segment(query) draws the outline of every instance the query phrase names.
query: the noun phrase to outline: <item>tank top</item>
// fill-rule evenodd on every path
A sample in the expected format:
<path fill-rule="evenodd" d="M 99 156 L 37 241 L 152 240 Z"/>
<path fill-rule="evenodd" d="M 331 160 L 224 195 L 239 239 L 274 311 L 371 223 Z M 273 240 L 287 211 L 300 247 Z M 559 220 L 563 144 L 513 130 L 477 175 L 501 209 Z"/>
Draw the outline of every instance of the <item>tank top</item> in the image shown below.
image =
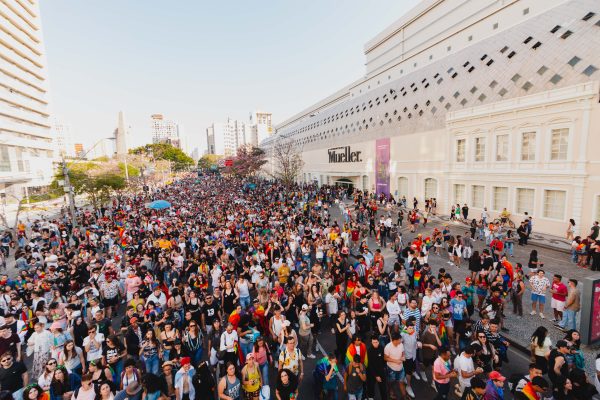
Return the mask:
<path fill-rule="evenodd" d="M 381 310 L 382 305 L 381 302 L 376 301 L 372 301 L 372 307 L 373 309 L 378 311 Z"/>
<path fill-rule="evenodd" d="M 239 296 L 242 297 L 250 297 L 249 288 L 247 281 L 244 281 L 244 283 L 239 282 L 238 285 Z"/>
<path fill-rule="evenodd" d="M 244 391 L 251 393 L 255 392 L 260 389 L 261 384 L 260 380 L 260 376 L 258 368 L 259 367 L 255 365 L 253 369 L 247 368 L 245 376 L 246 381 L 250 381 L 254 380 L 256 382 L 253 384 L 249 384 L 244 386 Z"/>
<path fill-rule="evenodd" d="M 240 381 L 236 376 L 233 383 L 230 383 L 228 375 L 224 378 L 226 382 L 225 394 L 235 400 L 239 400 L 241 399 L 241 395 L 240 391 L 241 385 Z"/>
<path fill-rule="evenodd" d="M 273 323 L 273 332 L 278 338 L 280 334 L 283 326 L 283 320 L 277 319 L 278 318 L 274 318 Z"/>

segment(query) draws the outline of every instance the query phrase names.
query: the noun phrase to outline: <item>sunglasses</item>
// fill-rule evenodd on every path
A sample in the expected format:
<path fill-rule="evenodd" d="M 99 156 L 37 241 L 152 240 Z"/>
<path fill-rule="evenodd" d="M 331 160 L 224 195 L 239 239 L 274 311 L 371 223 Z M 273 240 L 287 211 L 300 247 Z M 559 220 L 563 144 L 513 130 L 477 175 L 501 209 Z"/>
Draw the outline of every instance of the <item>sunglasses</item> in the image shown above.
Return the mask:
<path fill-rule="evenodd" d="M 55 365 L 58 363 L 55 361 L 50 361 L 46 364 L 49 366 L 51 365 Z"/>
<path fill-rule="evenodd" d="M 2 358 L 1 362 L 8 362 L 12 360 L 12 357 L 7 358 L 3 359 Z"/>

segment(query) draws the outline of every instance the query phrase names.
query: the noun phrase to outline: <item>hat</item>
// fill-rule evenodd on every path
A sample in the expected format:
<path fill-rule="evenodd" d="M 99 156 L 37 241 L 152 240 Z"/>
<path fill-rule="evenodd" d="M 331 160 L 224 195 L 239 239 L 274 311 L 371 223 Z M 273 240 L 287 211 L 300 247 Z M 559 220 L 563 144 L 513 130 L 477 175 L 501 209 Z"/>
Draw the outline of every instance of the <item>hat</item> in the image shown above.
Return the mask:
<path fill-rule="evenodd" d="M 283 326 L 285 327 L 289 327 L 291 324 L 292 323 L 288 320 L 286 320 L 283 322 Z"/>
<path fill-rule="evenodd" d="M 549 386 L 548 381 L 547 383 L 546 379 L 541 376 L 535 376 L 531 381 L 532 385 L 537 386 L 538 386 L 543 389 L 547 389 Z"/>
<path fill-rule="evenodd" d="M 189 357 L 182 357 L 180 360 L 181 367 L 182 366 L 189 365 L 191 362 L 191 358 Z"/>
<path fill-rule="evenodd" d="M 130 396 L 136 395 L 138 393 L 142 390 L 142 386 L 136 381 L 134 381 L 129 384 L 126 389 L 126 394 Z"/>
<path fill-rule="evenodd" d="M 568 342 L 565 340 L 558 340 L 556 344 L 557 349 L 558 348 L 565 347 L 569 347 Z"/>
<path fill-rule="evenodd" d="M 137 322 L 138 320 L 138 318 L 136 317 L 132 317 L 132 319 L 131 317 L 129 321 L 131 325 L 132 324 L 133 324 Z"/>
<path fill-rule="evenodd" d="M 302 306 L 302 310 L 304 311 L 308 310 L 309 306 L 307 304 L 303 304 Z"/>
<path fill-rule="evenodd" d="M 465 280 L 466 283 L 468 283 L 472 282 L 472 279 L 469 277 L 468 276 Z"/>
<path fill-rule="evenodd" d="M 63 328 L 62 324 L 58 321 L 55 321 L 51 324 L 50 329 L 50 330 L 57 329 L 61 329 Z"/>
<path fill-rule="evenodd" d="M 506 379 L 505 377 L 501 375 L 498 371 L 492 371 L 489 375 L 490 380 L 505 381 Z"/>

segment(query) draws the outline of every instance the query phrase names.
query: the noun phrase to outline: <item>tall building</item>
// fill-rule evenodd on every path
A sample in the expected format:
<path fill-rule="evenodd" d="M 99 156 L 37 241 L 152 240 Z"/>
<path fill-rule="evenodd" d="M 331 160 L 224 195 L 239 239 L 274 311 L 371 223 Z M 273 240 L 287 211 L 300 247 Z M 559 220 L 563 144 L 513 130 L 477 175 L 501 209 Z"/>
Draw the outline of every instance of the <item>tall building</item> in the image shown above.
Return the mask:
<path fill-rule="evenodd" d="M 267 112 L 259 111 L 253 111 L 250 116 L 250 122 L 252 133 L 251 141 L 256 147 L 264 140 L 271 136 L 273 132 L 272 121 L 272 114 Z"/>
<path fill-rule="evenodd" d="M 213 154 L 231 156 L 236 155 L 238 147 L 255 144 L 251 139 L 251 127 L 242 122 L 228 118 L 226 123 L 214 123 L 208 127 L 206 132 L 207 136 L 208 154 Z"/>
<path fill-rule="evenodd" d="M 52 124 L 53 136 L 55 140 L 55 146 L 56 156 L 60 158 L 71 158 L 75 157 L 75 149 L 70 125 L 61 122 L 55 119 Z"/>
<path fill-rule="evenodd" d="M 267 151 L 280 139 L 292 141 L 301 149 L 304 165 L 300 180 L 334 184 L 418 200 L 421 207 L 425 199 L 436 198 L 439 212 L 447 213 L 453 204 L 468 204 L 472 215 L 478 217 L 485 206 L 493 218 L 505 208 L 512 213 L 512 221 L 518 223 L 527 216 L 533 216 L 535 231 L 563 236 L 570 217 L 576 221 L 577 234 L 587 234 L 593 221 L 600 220 L 600 113 L 600 3 L 596 0 L 423 0 L 405 15 L 366 43 L 364 49 L 366 72 L 359 79 L 277 125 L 275 134 L 260 144 Z"/>
<path fill-rule="evenodd" d="M 53 177 L 54 146 L 52 142 L 51 124 L 49 120 L 47 72 L 38 0 L 2 0 L 0 6 L 0 195 L 20 198 L 24 196 L 28 190 L 48 185 Z"/>
<path fill-rule="evenodd" d="M 153 143 L 168 143 L 180 149 L 180 142 L 179 127 L 177 123 L 173 121 L 164 119 L 164 116 L 161 114 L 152 114 L 151 117 L 151 127 L 152 139 Z"/>

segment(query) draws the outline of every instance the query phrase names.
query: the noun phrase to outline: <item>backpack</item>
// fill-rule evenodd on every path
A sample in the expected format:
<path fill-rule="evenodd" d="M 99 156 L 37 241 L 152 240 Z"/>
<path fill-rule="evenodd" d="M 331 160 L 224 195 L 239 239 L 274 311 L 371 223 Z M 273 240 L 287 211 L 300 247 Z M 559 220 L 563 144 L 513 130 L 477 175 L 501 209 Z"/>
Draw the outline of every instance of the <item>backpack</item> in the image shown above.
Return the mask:
<path fill-rule="evenodd" d="M 509 390 L 513 395 L 514 393 L 515 395 L 518 384 L 521 380 L 526 380 L 524 381 L 529 382 L 529 379 L 526 378 L 524 374 L 520 374 L 516 373 L 517 374 L 512 374 L 507 381 L 507 385 Z"/>

